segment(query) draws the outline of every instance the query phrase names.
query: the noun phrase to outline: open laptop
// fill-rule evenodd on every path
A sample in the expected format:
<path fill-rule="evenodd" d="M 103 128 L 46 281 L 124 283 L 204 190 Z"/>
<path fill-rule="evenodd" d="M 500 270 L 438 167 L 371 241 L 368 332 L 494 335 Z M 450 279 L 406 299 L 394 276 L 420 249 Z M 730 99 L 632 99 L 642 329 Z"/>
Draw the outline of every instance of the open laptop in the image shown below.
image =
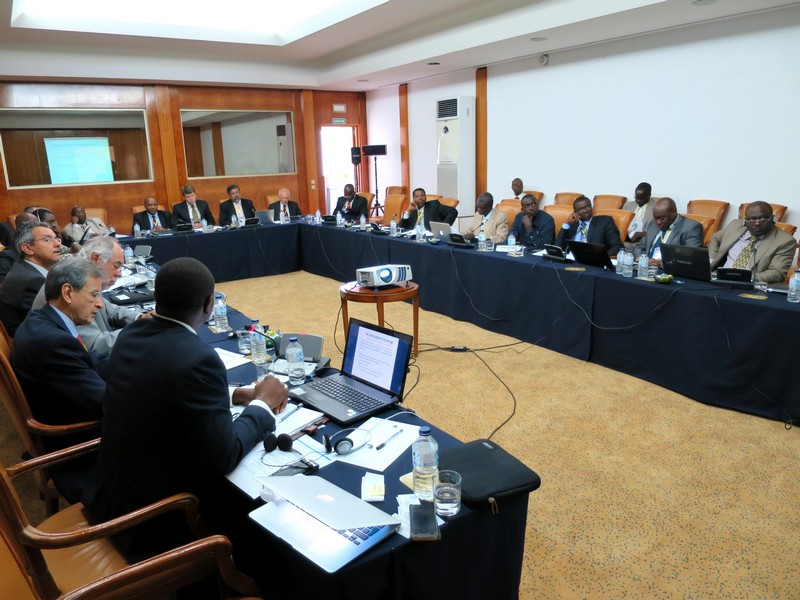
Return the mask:
<path fill-rule="evenodd" d="M 676 277 L 680 277 L 712 283 L 719 285 L 744 289 L 753 289 L 752 272 L 739 269 L 732 270 L 718 269 L 718 278 L 712 279 L 708 248 L 661 244 L 662 267 L 663 271 Z M 731 276 L 726 278 L 726 272 L 731 272 Z"/>
<path fill-rule="evenodd" d="M 258 219 L 260 225 L 264 225 L 269 224 L 274 222 L 273 216 L 273 210 L 257 210 L 255 214 Z"/>
<path fill-rule="evenodd" d="M 250 513 L 250 517 L 264 528 L 291 545 L 294 549 L 329 573 L 336 571 L 392 534 L 401 525 L 399 520 L 318 476 L 294 476 L 290 477 L 270 477 L 263 485 L 279 497 Z"/>
<path fill-rule="evenodd" d="M 600 244 L 584 242 L 570 241 L 568 243 L 571 252 L 576 262 L 586 265 L 599 267 L 614 270 L 614 267 L 608 255 L 607 249 L 604 244 Z"/>
<path fill-rule="evenodd" d="M 430 229 L 434 237 L 442 241 L 446 241 L 449 240 L 450 233 L 453 233 L 453 229 L 448 223 L 438 222 L 430 221 Z"/>
<path fill-rule="evenodd" d="M 568 258 L 562 248 L 559 246 L 551 244 L 545 244 L 544 249 L 545 253 L 541 256 L 546 260 L 564 263 L 573 263 L 572 259 Z"/>
<path fill-rule="evenodd" d="M 349 321 L 345 350 L 340 374 L 318 379 L 290 389 L 288 394 L 302 403 L 322 412 L 340 424 L 347 425 L 364 418 L 402 400 L 414 337 L 352 318 Z"/>

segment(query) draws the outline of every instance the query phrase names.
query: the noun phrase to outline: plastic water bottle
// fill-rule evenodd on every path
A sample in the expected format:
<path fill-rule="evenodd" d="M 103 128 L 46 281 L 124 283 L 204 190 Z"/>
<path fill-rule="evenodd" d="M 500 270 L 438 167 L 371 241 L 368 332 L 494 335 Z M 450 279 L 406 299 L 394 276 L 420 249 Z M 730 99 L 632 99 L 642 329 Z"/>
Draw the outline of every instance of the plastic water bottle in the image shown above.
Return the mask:
<path fill-rule="evenodd" d="M 303 349 L 297 340 L 297 336 L 292 336 L 286 350 L 286 358 L 288 365 L 289 384 L 294 386 L 303 384 L 305 381 L 305 371 Z"/>
<path fill-rule="evenodd" d="M 135 222 L 133 229 L 135 238 L 140 238 L 141 236 L 141 228 L 139 224 Z"/>
<path fill-rule="evenodd" d="M 424 425 L 419 428 L 419 436 L 414 442 L 412 446 L 413 480 L 413 489 L 416 496 L 421 500 L 433 501 L 433 485 L 438 472 L 438 444 L 432 436 L 430 426 Z"/>
<path fill-rule="evenodd" d="M 622 275 L 623 267 L 624 262 L 627 251 L 623 248 L 621 248 L 617 255 L 615 269 L 617 275 Z"/>
<path fill-rule="evenodd" d="M 342 227 L 344 224 L 344 219 L 341 212 L 337 212 L 336 215 L 336 221 L 337 227 Z"/>
<path fill-rule="evenodd" d="M 644 279 L 648 277 L 649 266 L 648 265 L 648 258 L 646 253 L 642 253 L 638 260 L 638 273 L 637 278 Z"/>
<path fill-rule="evenodd" d="M 424 227 L 422 223 L 418 223 L 415 227 L 416 237 L 416 241 L 419 242 L 425 242 L 425 231 Z"/>
<path fill-rule="evenodd" d="M 266 348 L 266 336 L 263 328 L 260 324 L 258 319 L 253 319 L 251 323 L 251 353 L 252 361 L 257 365 L 266 363 L 269 359 Z"/>
<path fill-rule="evenodd" d="M 228 322 L 227 308 L 224 296 L 219 295 L 215 297 L 214 312 L 215 324 L 215 328 L 218 332 L 231 330 L 230 329 Z"/>
<path fill-rule="evenodd" d="M 366 226 L 366 218 L 362 213 L 359 220 L 360 228 L 362 231 L 365 230 Z"/>
<path fill-rule="evenodd" d="M 320 225 L 322 221 L 320 209 L 317 209 L 315 215 L 314 223 L 317 225 Z"/>
<path fill-rule="evenodd" d="M 130 246 L 126 245 L 123 250 L 124 258 L 124 264 L 128 267 L 134 267 L 134 251 Z"/>
<path fill-rule="evenodd" d="M 480 229 L 478 237 L 478 250 L 486 250 L 486 238 L 484 225 L 482 222 Z"/>
<path fill-rule="evenodd" d="M 626 252 L 624 258 L 622 270 L 622 275 L 627 278 L 633 277 L 633 273 L 634 255 L 630 252 Z"/>
<path fill-rule="evenodd" d="M 397 235 L 397 223 L 395 219 L 396 218 L 392 218 L 390 224 L 390 233 L 391 237 L 396 237 Z"/>
<path fill-rule="evenodd" d="M 231 227 L 236 228 L 239 226 L 238 217 L 235 213 L 231 217 Z"/>
<path fill-rule="evenodd" d="M 787 297 L 788 302 L 793 303 L 800 303 L 800 269 L 797 269 L 793 275 L 790 280 L 789 285 Z"/>
<path fill-rule="evenodd" d="M 512 249 L 512 251 L 515 249 L 516 245 L 516 239 L 514 235 L 513 234 L 509 234 L 508 238 L 507 243 Z"/>

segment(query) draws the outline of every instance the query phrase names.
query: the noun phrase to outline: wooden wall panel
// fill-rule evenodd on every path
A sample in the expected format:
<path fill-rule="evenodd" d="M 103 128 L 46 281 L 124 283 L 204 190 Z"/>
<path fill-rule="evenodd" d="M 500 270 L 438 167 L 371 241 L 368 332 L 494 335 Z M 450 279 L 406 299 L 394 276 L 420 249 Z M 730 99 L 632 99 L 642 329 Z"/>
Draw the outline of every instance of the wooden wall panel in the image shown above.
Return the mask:
<path fill-rule="evenodd" d="M 488 80 L 486 67 L 482 67 L 476 70 L 476 143 L 475 162 L 476 184 L 476 194 L 479 195 L 488 190 L 488 127 L 487 110 L 488 106 L 487 89 Z"/>
<path fill-rule="evenodd" d="M 203 175 L 203 157 L 201 137 L 199 127 L 183 127 L 183 133 L 184 145 L 187 167 L 187 172 L 190 177 L 198 177 Z"/>

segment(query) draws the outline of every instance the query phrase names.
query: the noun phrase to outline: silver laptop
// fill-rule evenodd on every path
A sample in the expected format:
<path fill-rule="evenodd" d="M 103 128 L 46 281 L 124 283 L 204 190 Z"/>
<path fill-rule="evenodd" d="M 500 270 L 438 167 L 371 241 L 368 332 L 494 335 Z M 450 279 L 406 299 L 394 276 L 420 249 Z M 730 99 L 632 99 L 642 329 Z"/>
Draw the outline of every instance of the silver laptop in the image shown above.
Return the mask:
<path fill-rule="evenodd" d="M 271 477 L 264 485 L 279 497 L 250 513 L 250 517 L 267 530 L 288 543 L 296 550 L 324 570 L 331 573 L 339 569 L 392 534 L 400 526 L 400 521 L 322 478 L 315 476 L 293 476 L 289 477 Z"/>
<path fill-rule="evenodd" d="M 332 419 L 343 425 L 362 419 L 402 400 L 413 340 L 412 336 L 387 329 L 377 325 L 350 318 L 345 348 L 340 374 L 314 380 L 289 390 L 289 395 L 302 403 L 322 412 Z"/>
<path fill-rule="evenodd" d="M 451 226 L 446 223 L 430 221 L 430 228 L 433 235 L 435 237 L 442 241 L 448 241 L 450 233 L 454 232 Z"/>
<path fill-rule="evenodd" d="M 273 210 L 257 210 L 255 214 L 259 221 L 259 225 L 265 225 L 274 222 L 273 215 Z"/>

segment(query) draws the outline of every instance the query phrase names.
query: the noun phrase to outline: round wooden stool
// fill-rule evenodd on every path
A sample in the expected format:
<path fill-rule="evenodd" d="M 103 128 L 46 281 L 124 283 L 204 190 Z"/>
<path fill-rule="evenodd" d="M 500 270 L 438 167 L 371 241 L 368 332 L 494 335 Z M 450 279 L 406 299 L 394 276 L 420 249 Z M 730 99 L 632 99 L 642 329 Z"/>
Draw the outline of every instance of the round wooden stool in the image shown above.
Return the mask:
<path fill-rule="evenodd" d="M 348 314 L 348 301 L 363 303 L 373 303 L 377 305 L 378 324 L 384 327 L 384 303 L 412 300 L 413 314 L 413 355 L 417 357 L 418 349 L 418 323 L 419 301 L 419 285 L 410 281 L 402 284 L 378 288 L 358 286 L 356 282 L 349 282 L 339 287 L 341 301 L 344 331 L 347 336 L 349 319 Z"/>

